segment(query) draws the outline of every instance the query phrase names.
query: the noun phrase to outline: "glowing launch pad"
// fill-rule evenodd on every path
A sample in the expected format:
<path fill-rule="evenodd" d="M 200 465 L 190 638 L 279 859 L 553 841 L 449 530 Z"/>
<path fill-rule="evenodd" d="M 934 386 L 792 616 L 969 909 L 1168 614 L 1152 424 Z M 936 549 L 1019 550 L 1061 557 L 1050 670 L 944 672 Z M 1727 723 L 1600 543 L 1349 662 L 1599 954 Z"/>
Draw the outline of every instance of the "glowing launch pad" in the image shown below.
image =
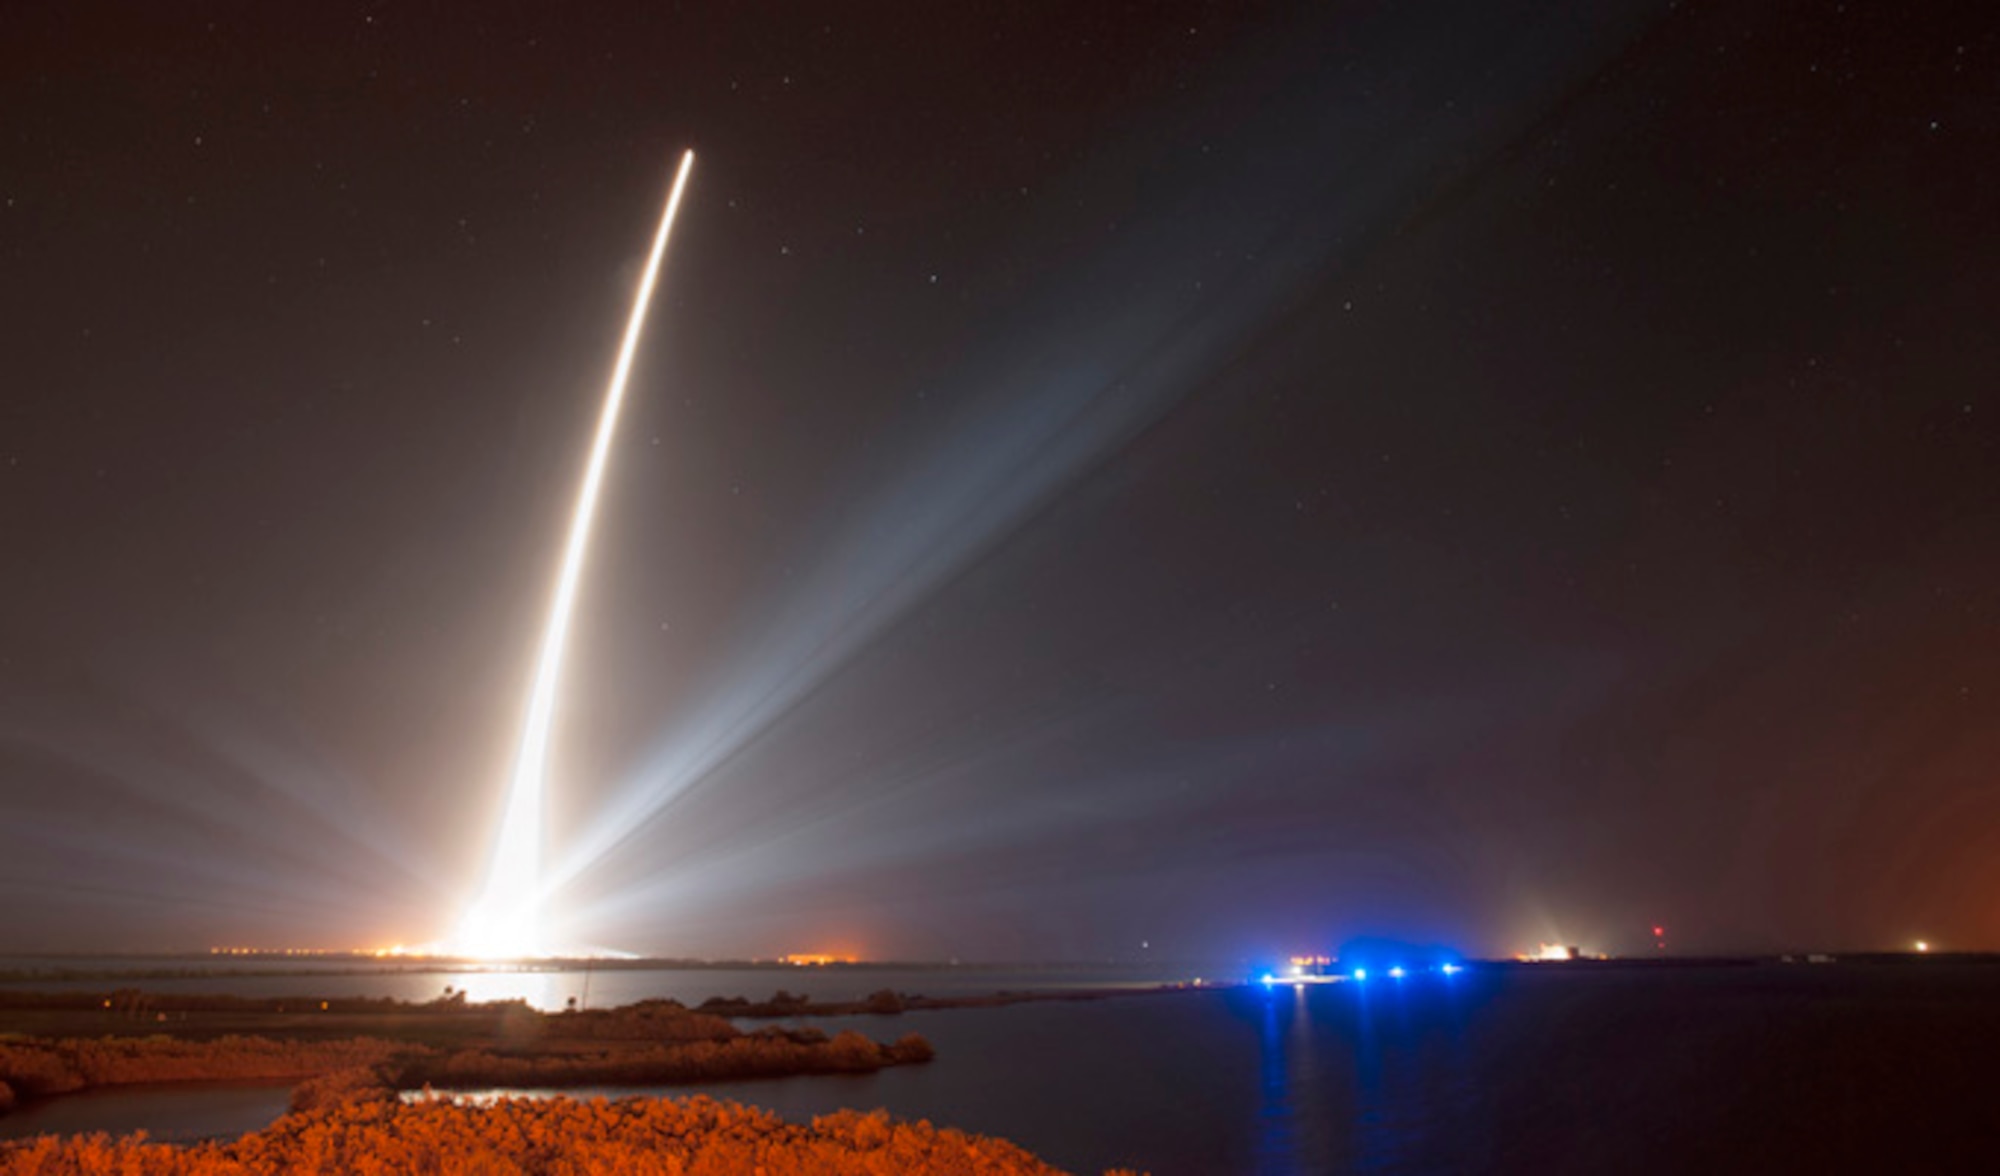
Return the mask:
<path fill-rule="evenodd" d="M 602 479 L 633 361 L 672 227 L 694 161 L 691 149 L 683 155 L 651 248 L 607 390 L 563 552 L 539 652 L 503 816 L 482 894 L 464 915 L 443 951 L 473 958 L 521 958 L 542 955 L 558 948 L 550 941 L 544 921 L 548 899 L 541 872 L 542 822 L 552 722 L 566 643 Z"/>

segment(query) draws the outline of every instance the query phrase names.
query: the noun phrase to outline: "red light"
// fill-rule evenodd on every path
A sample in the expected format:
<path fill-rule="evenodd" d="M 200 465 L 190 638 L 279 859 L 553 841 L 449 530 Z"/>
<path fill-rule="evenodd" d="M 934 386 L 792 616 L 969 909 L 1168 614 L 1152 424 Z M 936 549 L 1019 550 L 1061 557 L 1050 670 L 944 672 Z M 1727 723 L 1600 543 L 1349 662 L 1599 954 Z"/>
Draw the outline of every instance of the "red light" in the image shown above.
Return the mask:
<path fill-rule="evenodd" d="M 1664 933 L 1663 927 L 1657 925 L 1653 927 L 1653 933 L 1656 938 L 1663 937 Z"/>

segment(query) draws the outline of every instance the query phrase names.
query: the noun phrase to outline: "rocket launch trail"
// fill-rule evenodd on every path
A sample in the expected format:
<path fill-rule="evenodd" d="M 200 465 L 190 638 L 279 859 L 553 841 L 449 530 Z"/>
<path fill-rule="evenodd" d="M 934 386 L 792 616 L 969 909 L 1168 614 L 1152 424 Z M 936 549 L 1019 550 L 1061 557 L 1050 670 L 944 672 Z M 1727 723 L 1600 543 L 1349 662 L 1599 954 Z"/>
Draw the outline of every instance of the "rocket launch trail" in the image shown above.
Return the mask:
<path fill-rule="evenodd" d="M 600 488 L 632 365 L 675 216 L 695 159 L 691 149 L 683 155 L 656 232 L 609 383 L 570 526 L 542 639 L 499 834 L 494 848 L 483 893 L 464 916 L 449 947 L 457 954 L 494 958 L 516 958 L 538 954 L 549 949 L 541 924 L 542 890 L 541 867 L 542 818 L 551 728 L 565 647 Z"/>

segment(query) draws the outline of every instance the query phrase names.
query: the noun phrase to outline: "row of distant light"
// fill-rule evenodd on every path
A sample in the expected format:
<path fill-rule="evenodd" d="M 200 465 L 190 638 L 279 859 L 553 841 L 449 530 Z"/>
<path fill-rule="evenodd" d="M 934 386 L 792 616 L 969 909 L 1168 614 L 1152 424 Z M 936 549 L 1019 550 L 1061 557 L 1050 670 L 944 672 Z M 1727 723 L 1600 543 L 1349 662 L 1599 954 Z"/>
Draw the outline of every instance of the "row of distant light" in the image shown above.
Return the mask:
<path fill-rule="evenodd" d="M 1260 978 L 1260 982 L 1267 987 L 1283 982 L 1303 985 L 1317 979 L 1357 981 L 1367 981 L 1371 973 L 1364 967 L 1358 967 L 1343 975 L 1309 978 L 1302 974 L 1283 979 L 1274 973 L 1267 973 Z M 1431 969 L 1444 976 L 1455 976 L 1464 970 L 1463 966 L 1455 963 L 1443 963 Z M 1387 968 L 1385 975 L 1392 979 L 1402 980 L 1411 974 L 1411 970 L 1399 964 Z"/>

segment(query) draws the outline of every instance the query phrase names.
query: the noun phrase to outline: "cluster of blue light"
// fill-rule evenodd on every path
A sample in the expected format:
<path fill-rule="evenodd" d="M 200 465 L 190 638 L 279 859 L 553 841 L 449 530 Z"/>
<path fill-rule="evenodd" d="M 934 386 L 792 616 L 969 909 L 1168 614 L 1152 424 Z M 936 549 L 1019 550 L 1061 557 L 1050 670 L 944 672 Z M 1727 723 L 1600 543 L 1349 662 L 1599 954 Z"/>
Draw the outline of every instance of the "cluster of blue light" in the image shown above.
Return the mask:
<path fill-rule="evenodd" d="M 1330 981 L 1366 982 L 1371 974 L 1367 967 L 1357 966 L 1343 974 L 1282 977 L 1274 972 L 1266 972 L 1258 978 L 1259 983 L 1268 988 L 1283 983 L 1302 986 L 1308 983 L 1322 983 Z M 1386 974 L 1390 979 L 1401 980 L 1415 974 L 1432 973 L 1446 977 L 1456 976 L 1465 970 L 1463 965 L 1452 962 L 1444 962 L 1432 966 L 1413 969 L 1398 963 L 1387 967 Z"/>

